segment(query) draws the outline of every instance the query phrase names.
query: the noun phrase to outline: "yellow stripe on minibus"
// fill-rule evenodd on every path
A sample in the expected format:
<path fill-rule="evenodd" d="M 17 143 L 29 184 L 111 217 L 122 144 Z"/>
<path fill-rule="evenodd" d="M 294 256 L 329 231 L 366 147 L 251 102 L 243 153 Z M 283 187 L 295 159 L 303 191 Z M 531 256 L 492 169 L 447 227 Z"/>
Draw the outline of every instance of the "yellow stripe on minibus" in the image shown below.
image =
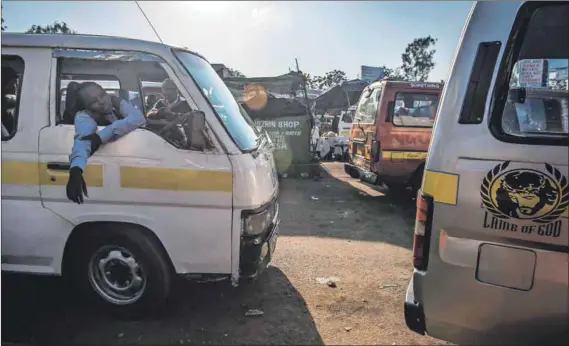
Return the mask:
<path fill-rule="evenodd" d="M 459 181 L 459 175 L 455 174 L 440 172 L 426 170 L 424 173 L 424 177 L 422 185 L 422 191 L 426 194 L 432 196 L 435 202 L 443 203 L 453 205 L 457 204 L 458 189 Z"/>
<path fill-rule="evenodd" d="M 198 191 L 209 191 L 232 192 L 232 173 L 207 170 L 179 169 L 169 168 L 147 167 L 120 166 L 120 183 L 122 188 L 146 189 L 167 190 Z"/>
<path fill-rule="evenodd" d="M 416 152 L 396 151 L 383 151 L 382 154 L 382 158 L 384 159 L 401 160 L 422 160 L 426 159 L 427 155 L 427 152 Z"/>
<path fill-rule="evenodd" d="M 29 185 L 39 185 L 38 161 L 7 161 L 1 160 L 1 168 L 2 176 L 1 180 L 2 184 Z"/>
<path fill-rule="evenodd" d="M 69 171 L 48 170 L 47 163 L 41 163 L 30 161 L 3 161 L 1 162 L 2 178 L 2 184 L 27 185 L 37 185 L 62 186 L 67 184 Z M 99 187 L 103 187 L 103 170 L 102 165 L 89 165 L 85 168 L 84 177 L 85 181 L 88 186 Z"/>

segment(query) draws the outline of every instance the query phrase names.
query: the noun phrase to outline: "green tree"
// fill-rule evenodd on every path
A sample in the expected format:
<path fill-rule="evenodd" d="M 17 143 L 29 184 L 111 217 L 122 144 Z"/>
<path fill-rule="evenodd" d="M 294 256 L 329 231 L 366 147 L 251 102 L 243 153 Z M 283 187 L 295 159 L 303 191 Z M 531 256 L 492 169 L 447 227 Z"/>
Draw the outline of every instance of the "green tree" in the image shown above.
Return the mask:
<path fill-rule="evenodd" d="M 437 39 L 430 36 L 414 39 L 411 43 L 410 42 L 401 56 L 402 60 L 402 64 L 401 69 L 406 80 L 415 81 L 426 81 L 430 73 L 435 66 L 434 57 L 436 50 L 433 48 L 437 41 Z"/>
<path fill-rule="evenodd" d="M 231 77 L 241 77 L 245 78 L 246 76 L 240 72 L 240 71 L 236 69 L 228 68 L 229 71 L 231 75 Z"/>
<path fill-rule="evenodd" d="M 345 72 L 338 70 L 328 71 L 324 76 L 315 76 L 312 80 L 312 84 L 315 89 L 323 90 L 334 86 L 342 84 L 343 82 L 347 80 Z"/>
<path fill-rule="evenodd" d="M 306 83 L 306 87 L 309 89 L 313 89 L 317 88 L 316 84 L 314 81 L 313 77 L 308 73 L 303 73 L 303 78 L 304 78 Z"/>
<path fill-rule="evenodd" d="M 64 34 L 77 34 L 77 32 L 68 27 L 67 22 L 62 22 L 56 21 L 51 25 L 42 26 L 40 25 L 32 25 L 25 33 L 44 34 L 55 34 L 59 33 Z"/>
<path fill-rule="evenodd" d="M 400 67 L 394 68 L 393 69 L 384 65 L 380 67 L 383 69 L 384 73 L 384 78 L 388 80 L 398 81 L 402 81 L 406 80 L 404 76 L 401 73 L 401 69 Z"/>

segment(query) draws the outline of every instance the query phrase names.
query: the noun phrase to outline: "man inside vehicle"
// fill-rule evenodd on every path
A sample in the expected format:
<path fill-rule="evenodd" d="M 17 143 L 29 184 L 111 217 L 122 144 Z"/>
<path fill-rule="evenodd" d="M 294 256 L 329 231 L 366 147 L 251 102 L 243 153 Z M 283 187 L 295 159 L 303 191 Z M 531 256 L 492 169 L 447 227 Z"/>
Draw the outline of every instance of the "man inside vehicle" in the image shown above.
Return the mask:
<path fill-rule="evenodd" d="M 74 119 L 75 131 L 74 142 L 70 158 L 70 173 L 66 191 L 68 199 L 78 204 L 83 203 L 83 194 L 88 197 L 86 185 L 83 174 L 88 158 L 103 144 L 116 140 L 142 126 L 147 122 L 140 110 L 133 106 L 127 100 L 122 100 L 115 96 L 111 96 L 98 84 L 94 82 L 84 82 L 79 85 L 76 92 L 77 100 L 77 111 Z M 97 125 L 106 127 L 97 132 Z"/>
<path fill-rule="evenodd" d="M 161 90 L 162 96 L 154 105 L 151 110 L 147 113 L 147 117 L 160 118 L 167 118 L 173 114 L 171 113 L 185 113 L 190 111 L 190 108 L 186 101 L 180 98 L 177 87 L 173 80 L 167 77 L 162 83 Z"/>

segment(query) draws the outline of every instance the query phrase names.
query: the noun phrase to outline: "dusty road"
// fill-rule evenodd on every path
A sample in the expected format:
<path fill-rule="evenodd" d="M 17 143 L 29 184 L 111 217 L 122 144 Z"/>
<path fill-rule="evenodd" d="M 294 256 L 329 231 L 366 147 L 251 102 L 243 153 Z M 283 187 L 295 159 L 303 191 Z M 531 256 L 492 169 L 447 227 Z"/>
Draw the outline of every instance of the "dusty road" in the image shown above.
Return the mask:
<path fill-rule="evenodd" d="M 389 195 L 370 189 L 344 174 L 341 163 L 330 163 L 324 165 L 331 174 L 320 181 L 284 179 L 281 183 L 281 216 L 283 220 L 280 237 L 273 263 L 258 281 L 234 289 L 223 283 L 200 285 L 178 282 L 167 310 L 159 317 L 137 321 L 123 321 L 110 318 L 95 307 L 87 306 L 64 294 L 61 280 L 50 278 L 29 278 L 2 274 L 2 340 L 58 344 L 73 343 L 107 345 L 132 344 L 380 344 L 445 344 L 440 341 L 414 334 L 405 327 L 402 311 L 403 298 L 411 271 L 411 253 L 414 210 L 411 203 L 396 203 Z M 261 309 L 265 315 L 256 317 L 244 317 L 247 309 Z M 329 277 L 335 278 L 335 289 L 317 281 Z"/>

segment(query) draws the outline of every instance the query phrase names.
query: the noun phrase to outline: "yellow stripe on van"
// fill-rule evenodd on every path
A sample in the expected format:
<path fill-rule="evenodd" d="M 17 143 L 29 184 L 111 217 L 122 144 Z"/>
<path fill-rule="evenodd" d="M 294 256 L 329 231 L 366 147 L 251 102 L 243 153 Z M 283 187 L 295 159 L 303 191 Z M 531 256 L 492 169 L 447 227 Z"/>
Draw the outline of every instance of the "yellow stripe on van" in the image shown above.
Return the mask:
<path fill-rule="evenodd" d="M 412 160 L 425 160 L 427 156 L 427 152 L 423 152 L 401 151 L 383 151 L 382 153 L 382 157 L 383 159 Z"/>
<path fill-rule="evenodd" d="M 1 160 L 1 166 L 2 178 L 1 180 L 2 184 L 31 185 L 39 185 L 38 162 L 26 161 L 7 161 Z"/>
<path fill-rule="evenodd" d="M 1 162 L 2 180 L 2 184 L 29 185 L 37 185 L 62 186 L 67 184 L 69 173 L 68 171 L 47 170 L 47 163 L 41 163 L 29 161 L 3 161 Z M 85 168 L 84 177 L 85 181 L 88 186 L 99 187 L 103 187 L 103 170 L 102 165 L 89 165 Z"/>
<path fill-rule="evenodd" d="M 47 163 L 42 163 L 40 167 L 39 174 L 39 180 L 41 185 L 50 186 L 62 186 L 67 185 L 69 175 L 69 171 L 57 170 L 49 170 L 47 167 Z M 103 187 L 103 166 L 94 164 L 88 164 L 85 168 L 83 175 L 85 182 L 88 187 Z"/>
<path fill-rule="evenodd" d="M 455 174 L 425 170 L 422 186 L 422 190 L 424 193 L 432 196 L 435 202 L 443 203 L 452 205 L 456 205 L 457 203 L 459 176 Z"/>
<path fill-rule="evenodd" d="M 120 183 L 122 188 L 147 189 L 189 191 L 209 191 L 232 192 L 232 173 L 207 170 L 181 169 L 149 167 L 120 166 Z"/>

